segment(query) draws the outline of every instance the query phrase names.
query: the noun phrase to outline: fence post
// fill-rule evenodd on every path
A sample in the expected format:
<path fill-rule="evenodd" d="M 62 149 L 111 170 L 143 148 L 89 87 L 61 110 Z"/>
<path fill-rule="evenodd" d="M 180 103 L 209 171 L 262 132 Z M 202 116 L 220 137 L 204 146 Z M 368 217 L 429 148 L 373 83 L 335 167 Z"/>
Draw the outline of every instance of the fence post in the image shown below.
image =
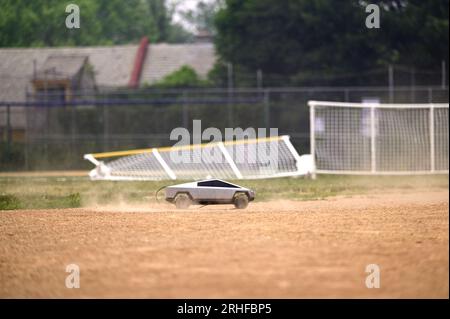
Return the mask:
<path fill-rule="evenodd" d="M 183 91 L 182 95 L 184 100 L 182 106 L 182 124 L 184 128 L 188 129 L 189 124 L 188 121 L 188 106 L 186 102 L 187 100 L 187 95 L 186 91 Z"/>
<path fill-rule="evenodd" d="M 444 60 L 442 60 L 442 65 L 441 63 L 442 71 L 442 76 L 441 81 L 442 89 L 445 89 L 446 87 L 446 61 Z"/>
<path fill-rule="evenodd" d="M 103 149 L 105 152 L 108 148 L 109 136 L 109 112 L 108 108 L 109 106 L 104 103 L 103 106 Z"/>
<path fill-rule="evenodd" d="M 371 132 L 371 171 L 374 175 L 376 172 L 376 142 L 375 138 L 376 133 L 375 124 L 375 106 L 371 106 L 371 117 L 370 115 L 371 120 L 370 124 Z"/>
<path fill-rule="evenodd" d="M 6 113 L 7 119 L 6 128 L 7 146 L 8 152 L 10 151 L 11 147 L 12 140 L 11 131 L 11 117 L 10 112 L 11 112 L 9 103 L 6 107 Z"/>
<path fill-rule="evenodd" d="M 269 90 L 267 89 L 265 90 L 264 91 L 264 100 L 265 118 L 265 124 L 267 129 L 271 128 L 270 127 L 270 101 Z"/>
<path fill-rule="evenodd" d="M 411 103 L 415 103 L 415 69 L 413 66 L 411 69 L 411 93 L 410 100 L 411 98 Z"/>
<path fill-rule="evenodd" d="M 71 136 L 70 153 L 72 158 L 73 158 L 77 155 L 74 154 L 77 154 L 76 149 L 76 136 L 75 138 L 76 132 L 76 111 L 74 103 L 73 105 L 72 103 L 70 107 L 71 117 Z"/>
<path fill-rule="evenodd" d="M 231 101 L 233 94 L 233 67 L 232 63 L 227 63 L 227 67 L 228 85 L 228 120 L 230 127 L 234 127 L 233 122 L 233 103 L 231 103 Z"/>
<path fill-rule="evenodd" d="M 262 73 L 261 69 L 258 69 L 257 72 L 257 88 L 259 91 L 262 87 L 263 76 Z"/>
<path fill-rule="evenodd" d="M 389 92 L 389 102 L 392 103 L 393 103 L 394 99 L 394 70 L 392 65 L 389 65 L 388 70 L 388 74 Z"/>
<path fill-rule="evenodd" d="M 30 170 L 29 165 L 29 144 L 30 124 L 29 115 L 30 117 L 30 107 L 25 107 L 25 117 L 26 115 L 25 127 L 24 138 L 25 136 L 24 153 L 24 168 L 26 171 Z M 35 100 L 33 97 L 33 101 Z M 28 97 L 27 100 L 28 102 Z"/>
<path fill-rule="evenodd" d="M 430 137 L 430 169 L 432 173 L 435 172 L 435 143 L 434 124 L 434 106 L 432 103 L 430 106 L 430 112 L 429 121 L 430 133 L 429 131 Z"/>

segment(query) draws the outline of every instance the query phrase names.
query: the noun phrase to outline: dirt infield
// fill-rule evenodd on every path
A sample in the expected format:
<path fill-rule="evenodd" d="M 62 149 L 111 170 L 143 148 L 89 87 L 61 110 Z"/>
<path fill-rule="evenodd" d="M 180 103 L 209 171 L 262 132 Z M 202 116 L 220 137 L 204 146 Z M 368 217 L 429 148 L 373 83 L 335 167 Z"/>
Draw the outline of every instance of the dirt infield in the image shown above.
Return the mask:
<path fill-rule="evenodd" d="M 219 206 L 177 211 L 165 204 L 136 207 L 123 205 L 61 210 L 0 211 L 0 297 L 169 297 L 185 298 L 208 297 L 293 298 L 316 297 L 428 297 L 449 298 L 449 213 L 448 190 L 417 193 L 334 198 L 320 201 L 288 201 L 252 203 L 246 211 L 236 210 L 229 206 Z M 72 263 L 80 265 L 80 289 L 65 288 L 65 266 Z M 381 269 L 381 289 L 368 289 L 365 285 L 367 264 L 377 264 Z"/>

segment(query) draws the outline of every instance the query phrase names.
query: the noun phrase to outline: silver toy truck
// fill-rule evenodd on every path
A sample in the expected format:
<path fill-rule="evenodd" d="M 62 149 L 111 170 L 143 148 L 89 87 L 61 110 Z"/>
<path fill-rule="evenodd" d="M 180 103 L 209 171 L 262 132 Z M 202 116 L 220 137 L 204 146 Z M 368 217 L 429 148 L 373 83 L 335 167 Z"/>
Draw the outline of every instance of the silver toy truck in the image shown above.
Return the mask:
<path fill-rule="evenodd" d="M 255 191 L 218 179 L 212 179 L 206 180 L 181 184 L 170 186 L 165 189 L 165 197 L 167 201 L 175 204 L 178 209 L 187 209 L 192 204 L 210 205 L 211 204 L 234 204 L 236 208 L 243 209 L 247 207 L 249 202 L 254 200 L 255 196 Z"/>

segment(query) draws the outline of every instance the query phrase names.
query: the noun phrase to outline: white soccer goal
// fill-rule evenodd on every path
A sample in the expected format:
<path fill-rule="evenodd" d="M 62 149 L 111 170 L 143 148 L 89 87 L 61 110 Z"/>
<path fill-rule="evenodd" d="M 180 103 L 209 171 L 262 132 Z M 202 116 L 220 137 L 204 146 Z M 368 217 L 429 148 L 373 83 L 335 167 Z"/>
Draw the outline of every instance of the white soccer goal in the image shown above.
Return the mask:
<path fill-rule="evenodd" d="M 309 101 L 310 113 L 310 144 L 316 173 L 331 174 L 381 174 L 394 175 L 448 173 L 449 147 L 448 114 L 449 104 L 388 104 L 366 103 L 350 103 Z"/>
<path fill-rule="evenodd" d="M 277 136 L 257 139 L 246 139 L 233 141 L 157 148 L 144 149 L 92 154 L 87 154 L 83 157 L 97 166 L 89 174 L 90 178 L 96 180 L 148 180 L 222 178 L 227 179 L 251 179 L 303 175 L 312 172 L 312 161 L 309 155 L 299 156 L 290 141 L 289 136 Z"/>

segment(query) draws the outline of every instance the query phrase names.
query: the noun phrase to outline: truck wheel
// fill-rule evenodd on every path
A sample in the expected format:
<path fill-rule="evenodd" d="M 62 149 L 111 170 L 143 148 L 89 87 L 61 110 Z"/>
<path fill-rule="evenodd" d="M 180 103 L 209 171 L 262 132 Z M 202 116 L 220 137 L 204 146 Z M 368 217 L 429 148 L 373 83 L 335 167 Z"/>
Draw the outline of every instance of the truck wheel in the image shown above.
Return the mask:
<path fill-rule="evenodd" d="M 238 194 L 236 194 L 234 198 L 234 204 L 237 209 L 244 209 L 248 206 L 249 200 L 248 202 L 248 197 L 246 194 L 242 193 Z"/>
<path fill-rule="evenodd" d="M 191 201 L 190 197 L 186 194 L 177 194 L 174 201 L 177 209 L 187 209 L 191 205 Z"/>

